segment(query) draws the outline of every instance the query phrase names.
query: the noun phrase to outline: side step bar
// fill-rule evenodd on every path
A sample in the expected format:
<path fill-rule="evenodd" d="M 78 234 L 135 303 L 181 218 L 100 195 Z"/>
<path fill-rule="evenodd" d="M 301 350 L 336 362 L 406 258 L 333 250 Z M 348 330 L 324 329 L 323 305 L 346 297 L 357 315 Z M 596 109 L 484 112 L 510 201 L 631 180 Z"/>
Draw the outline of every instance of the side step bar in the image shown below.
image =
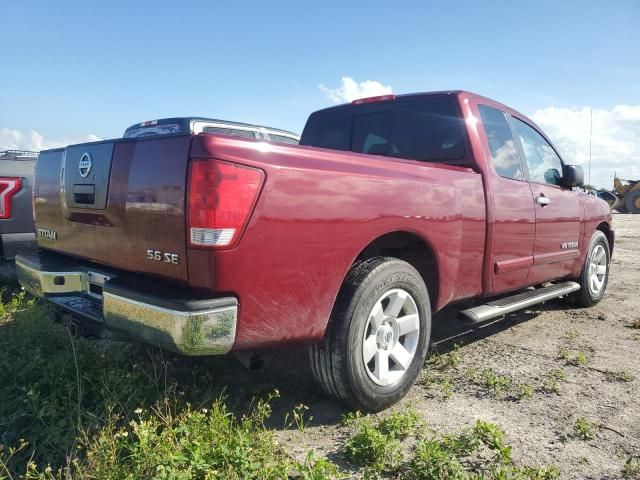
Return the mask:
<path fill-rule="evenodd" d="M 492 319 L 556 298 L 572 293 L 580 289 L 580 284 L 569 281 L 556 284 L 540 289 L 526 291 L 522 293 L 500 299 L 459 312 L 459 317 L 466 322 L 475 323 L 480 323 Z"/>

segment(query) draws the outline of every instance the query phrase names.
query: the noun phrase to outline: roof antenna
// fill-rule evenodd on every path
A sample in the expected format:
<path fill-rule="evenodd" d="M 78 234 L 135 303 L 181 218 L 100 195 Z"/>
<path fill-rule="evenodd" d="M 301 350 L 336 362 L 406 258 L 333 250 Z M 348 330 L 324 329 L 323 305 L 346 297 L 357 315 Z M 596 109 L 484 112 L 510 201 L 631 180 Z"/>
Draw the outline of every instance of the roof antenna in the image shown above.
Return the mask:
<path fill-rule="evenodd" d="M 593 115 L 593 111 L 591 107 L 590 110 L 590 125 L 589 146 L 589 152 L 588 173 L 588 184 L 591 185 L 591 169 L 592 147 L 592 137 Z"/>

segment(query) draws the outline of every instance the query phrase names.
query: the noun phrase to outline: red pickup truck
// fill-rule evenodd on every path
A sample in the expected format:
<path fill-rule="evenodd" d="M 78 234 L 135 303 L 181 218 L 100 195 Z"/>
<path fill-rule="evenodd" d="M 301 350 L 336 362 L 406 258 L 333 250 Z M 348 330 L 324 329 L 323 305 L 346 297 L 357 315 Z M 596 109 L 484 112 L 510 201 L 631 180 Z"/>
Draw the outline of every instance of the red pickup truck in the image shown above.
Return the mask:
<path fill-rule="evenodd" d="M 383 409 L 401 398 L 416 380 L 429 346 L 432 314 L 454 302 L 477 297 L 478 306 L 459 312 L 468 321 L 481 322 L 563 295 L 584 307 L 600 302 L 606 289 L 614 237 L 608 204 L 575 188 L 583 182 L 582 168 L 564 164 L 550 141 L 530 119 L 506 106 L 469 92 L 453 91 L 369 98 L 315 112 L 309 117 L 299 145 L 266 142 L 206 132 L 180 131 L 162 135 L 97 142 L 42 152 L 35 168 L 34 205 L 40 251 L 16 258 L 19 280 L 26 289 L 46 299 L 66 318 L 94 331 L 118 334 L 189 355 L 208 355 L 297 345 L 308 346 L 313 373 L 324 390 L 355 408 L 370 411 Z"/>

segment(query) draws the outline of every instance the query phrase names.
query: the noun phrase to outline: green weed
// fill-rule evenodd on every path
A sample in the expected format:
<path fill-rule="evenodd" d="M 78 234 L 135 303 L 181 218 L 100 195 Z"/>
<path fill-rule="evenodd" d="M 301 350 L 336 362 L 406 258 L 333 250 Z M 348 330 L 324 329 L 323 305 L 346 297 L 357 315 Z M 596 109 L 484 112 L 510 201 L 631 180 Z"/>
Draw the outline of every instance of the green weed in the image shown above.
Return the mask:
<path fill-rule="evenodd" d="M 367 476 L 371 478 L 377 477 L 380 473 L 393 471 L 399 466 L 402 460 L 402 455 L 399 442 L 395 439 L 384 433 L 380 430 L 379 426 L 374 424 L 370 417 L 365 417 L 360 421 L 356 433 L 345 443 L 345 450 L 349 458 L 355 463 L 367 470 Z"/>
<path fill-rule="evenodd" d="M 631 457 L 626 460 L 621 472 L 623 478 L 631 480 L 640 480 L 640 457 Z"/>
<path fill-rule="evenodd" d="M 508 391 L 512 387 L 513 380 L 510 376 L 504 375 L 497 375 L 494 371 L 486 368 L 483 372 L 483 380 L 485 385 L 490 391 L 496 395 L 499 395 Z"/>
<path fill-rule="evenodd" d="M 424 424 L 422 417 L 413 409 L 407 409 L 409 410 L 394 412 L 383 417 L 377 424 L 377 429 L 382 433 L 394 439 L 402 439 L 414 433 L 418 428 Z"/>
<path fill-rule="evenodd" d="M 528 384 L 522 384 L 519 386 L 518 399 L 520 400 L 524 400 L 528 399 L 533 395 L 534 389 L 532 385 Z"/>
<path fill-rule="evenodd" d="M 597 424 L 588 420 L 584 417 L 578 417 L 574 424 L 574 434 L 576 437 L 586 441 L 594 439 L 597 433 L 599 428 Z"/>
<path fill-rule="evenodd" d="M 37 300 L 22 290 L 15 293 L 13 289 L 8 290 L 4 288 L 0 294 L 4 298 L 7 294 L 11 297 L 9 301 L 0 303 L 0 318 L 19 312 L 25 311 L 33 307 Z M 0 323 L 2 323 L 1 319 Z"/>
<path fill-rule="evenodd" d="M 313 451 L 309 451 L 304 462 L 296 462 L 294 468 L 295 471 L 301 480 L 315 480 L 338 479 L 349 478 L 348 476 L 341 474 L 336 465 L 326 459 L 317 457 Z"/>
<path fill-rule="evenodd" d="M 560 349 L 558 353 L 558 358 L 566 361 L 567 365 L 581 366 L 586 364 L 588 360 L 585 353 L 581 351 L 572 351 L 564 349 Z"/>
<path fill-rule="evenodd" d="M 628 370 L 624 370 L 620 371 L 616 371 L 608 372 L 607 376 L 608 376 L 609 380 L 613 381 L 624 382 L 631 382 L 635 379 L 635 375 Z"/>
<path fill-rule="evenodd" d="M 302 433 L 304 432 L 309 423 L 313 420 L 313 416 L 308 416 L 307 414 L 309 407 L 301 403 L 296 405 L 292 411 L 286 415 L 285 420 L 285 424 L 288 428 L 292 428 L 294 426 Z"/>
<path fill-rule="evenodd" d="M 478 420 L 473 428 L 465 430 L 458 434 L 440 435 L 434 434 L 418 442 L 403 477 L 414 480 L 448 480 L 553 480 L 559 478 L 560 472 L 555 466 L 540 467 L 520 466 L 513 465 L 511 457 L 511 447 L 505 444 L 503 431 L 495 424 Z M 468 461 L 471 455 L 484 459 L 479 461 Z M 486 460 L 486 451 L 493 452 L 493 456 Z M 466 465 L 472 466 L 472 471 L 467 471 Z"/>
<path fill-rule="evenodd" d="M 549 369 L 546 374 L 542 389 L 546 392 L 560 394 L 560 386 L 566 379 L 566 372 L 562 369 Z"/>
<path fill-rule="evenodd" d="M 377 478 L 383 473 L 396 471 L 401 464 L 403 457 L 399 440 L 403 439 L 416 432 L 424 423 L 422 417 L 412 409 L 391 413 L 375 421 L 369 416 L 364 417 L 356 413 L 343 418 L 343 424 L 356 427 L 356 433 L 345 443 L 345 450 L 349 458 L 355 463 L 364 469 L 365 478 Z"/>
<path fill-rule="evenodd" d="M 462 360 L 460 350 L 460 346 L 457 344 L 455 344 L 452 350 L 445 354 L 435 354 L 431 355 L 427 361 L 427 364 L 439 370 L 444 370 L 454 368 L 458 368 Z"/>
<path fill-rule="evenodd" d="M 447 448 L 441 441 L 434 439 L 428 439 L 420 442 L 417 446 L 410 462 L 406 478 L 418 480 L 444 479 L 451 480 L 465 480 L 469 478 L 462 465 L 456 456 L 454 452 Z"/>

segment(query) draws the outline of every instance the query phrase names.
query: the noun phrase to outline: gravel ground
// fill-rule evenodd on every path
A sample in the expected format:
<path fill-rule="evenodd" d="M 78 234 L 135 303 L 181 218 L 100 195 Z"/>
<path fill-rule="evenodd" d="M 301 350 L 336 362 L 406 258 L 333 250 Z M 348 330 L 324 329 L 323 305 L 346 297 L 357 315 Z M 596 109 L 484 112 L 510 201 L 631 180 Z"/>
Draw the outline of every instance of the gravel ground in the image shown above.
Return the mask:
<path fill-rule="evenodd" d="M 576 309 L 559 300 L 505 318 L 482 328 L 470 329 L 457 321 L 455 309 L 445 310 L 434 317 L 433 351 L 448 353 L 458 344 L 455 354 L 460 363 L 444 372 L 434 372 L 432 367 L 426 366 L 419 382 L 394 410 L 413 407 L 423 414 L 430 428 L 443 432 L 458 431 L 481 419 L 496 423 L 506 431 L 508 443 L 513 444 L 513 458 L 518 464 L 543 465 L 554 464 L 562 471 L 562 478 L 589 479 L 621 479 L 621 470 L 626 459 L 640 454 L 640 330 L 632 327 L 635 320 L 640 327 L 640 216 L 616 215 L 614 222 L 617 237 L 607 295 L 601 303 L 591 309 Z M 338 463 L 357 477 L 359 472 L 340 456 L 349 430 L 339 424 L 344 408 L 320 394 L 311 379 L 303 352 L 275 352 L 266 356 L 266 368 L 250 372 L 230 365 L 224 380 L 232 396 L 277 387 L 283 396 L 275 403 L 275 418 L 280 418 L 298 402 L 306 404 L 313 419 L 303 433 L 276 425 L 280 441 L 290 450 L 301 455 L 310 448 Z M 495 395 L 479 377 L 481 369 L 490 369 L 494 374 L 510 377 L 513 386 L 507 391 Z M 580 416 L 597 425 L 595 439 L 583 440 L 574 435 L 574 423 Z M 522 385 L 531 386 L 532 394 L 528 399 L 516 400 Z M 549 371 L 564 371 L 564 378 L 551 385 L 549 379 Z M 474 382 L 470 369 L 476 369 Z"/>

